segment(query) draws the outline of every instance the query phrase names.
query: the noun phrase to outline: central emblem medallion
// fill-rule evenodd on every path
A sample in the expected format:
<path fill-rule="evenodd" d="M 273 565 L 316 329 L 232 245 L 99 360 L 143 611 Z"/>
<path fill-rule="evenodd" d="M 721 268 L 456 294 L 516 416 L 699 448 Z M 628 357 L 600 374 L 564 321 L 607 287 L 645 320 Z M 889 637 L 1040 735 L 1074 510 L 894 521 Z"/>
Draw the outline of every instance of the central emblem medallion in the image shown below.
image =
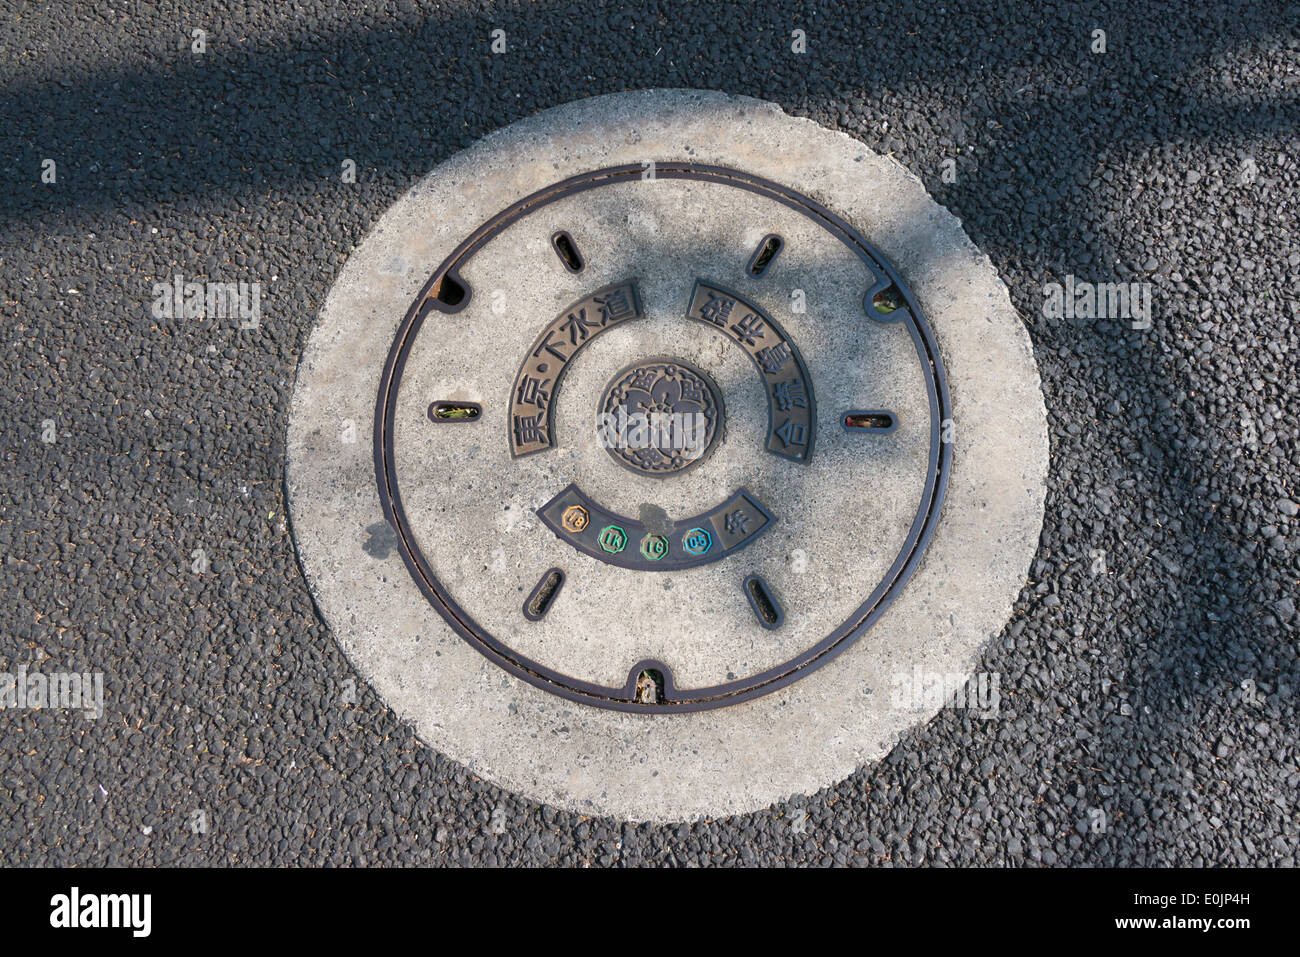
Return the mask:
<path fill-rule="evenodd" d="M 598 439 L 620 465 L 633 471 L 654 477 L 665 477 L 688 469 L 702 461 L 721 433 L 723 406 L 721 395 L 711 378 L 702 370 L 679 359 L 659 358 L 638 362 L 620 371 L 606 387 L 597 418 Z"/>

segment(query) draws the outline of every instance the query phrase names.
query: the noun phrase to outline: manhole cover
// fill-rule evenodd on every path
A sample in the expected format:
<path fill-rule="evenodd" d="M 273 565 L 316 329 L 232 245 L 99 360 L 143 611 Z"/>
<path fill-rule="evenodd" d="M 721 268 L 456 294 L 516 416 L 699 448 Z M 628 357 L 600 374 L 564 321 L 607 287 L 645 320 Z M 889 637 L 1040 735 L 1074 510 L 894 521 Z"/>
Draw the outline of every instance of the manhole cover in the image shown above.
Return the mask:
<path fill-rule="evenodd" d="M 302 360 L 291 423 L 289 480 L 296 540 L 320 607 L 355 664 L 430 743 L 492 779 L 546 801 L 633 818 L 670 818 L 748 809 L 826 784 L 886 750 L 893 735 L 936 710 L 897 693 L 922 670 L 946 688 L 965 680 L 981 642 L 1001 628 L 1031 558 L 1041 518 L 1046 449 L 1042 404 L 1027 339 L 988 263 L 906 172 L 852 142 L 760 103 L 708 94 L 653 91 L 587 100 L 521 122 L 446 163 L 393 207 L 346 265 Z M 367 547 L 377 515 L 394 531 L 392 550 Z"/>
<path fill-rule="evenodd" d="M 845 221 L 805 194 L 736 168 L 662 161 L 593 170 L 535 190 L 478 225 L 434 272 L 406 312 L 380 381 L 375 438 L 380 499 L 416 582 L 451 626 L 491 661 L 537 687 L 592 706 L 672 714 L 731 705 L 808 676 L 865 634 L 909 579 L 938 518 L 951 455 L 942 430 L 951 416 L 942 360 L 921 311 L 886 259 Z M 781 551 L 814 555 L 799 568 L 771 569 L 744 548 L 779 527 Z M 493 550 L 506 548 L 518 575 L 538 579 L 527 600 L 492 579 Z M 505 536 L 484 534 L 512 500 L 527 520 Z M 473 423 L 423 414 L 428 406 L 450 410 L 472 392 Z M 810 363 L 777 313 L 801 326 L 816 359 Z M 837 429 L 817 443 L 818 394 Z M 596 415 L 583 393 L 630 357 L 601 390 Z M 710 467 L 690 472 L 724 430 L 729 433 Z M 716 374 L 729 386 L 733 423 L 727 429 Z M 436 391 L 449 370 L 459 370 L 460 395 Z M 681 358 L 648 356 L 669 344 L 715 372 Z M 565 589 L 542 584 L 563 565 Z M 636 477 L 610 469 L 601 447 Z M 668 583 L 643 577 L 648 571 L 676 574 Z M 780 627 L 784 640 L 755 635 Z"/>

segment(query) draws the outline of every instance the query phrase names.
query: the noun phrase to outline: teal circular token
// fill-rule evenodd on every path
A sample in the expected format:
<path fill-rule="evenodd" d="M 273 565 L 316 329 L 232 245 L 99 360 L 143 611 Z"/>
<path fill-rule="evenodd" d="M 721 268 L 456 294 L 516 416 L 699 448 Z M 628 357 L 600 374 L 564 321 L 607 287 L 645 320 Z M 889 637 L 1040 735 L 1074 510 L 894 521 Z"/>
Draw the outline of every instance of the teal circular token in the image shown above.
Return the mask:
<path fill-rule="evenodd" d="M 647 560 L 657 561 L 663 558 L 668 552 L 668 541 L 663 536 L 648 534 L 642 540 L 640 546 L 641 553 Z"/>
<path fill-rule="evenodd" d="M 627 541 L 626 534 L 622 528 L 616 525 L 610 525 L 601 530 L 598 541 L 602 549 L 608 553 L 615 554 L 623 551 Z"/>
<path fill-rule="evenodd" d="M 705 528 L 695 527 L 684 534 L 682 542 L 684 548 L 689 554 L 698 556 L 707 553 L 712 545 L 712 536 Z"/>

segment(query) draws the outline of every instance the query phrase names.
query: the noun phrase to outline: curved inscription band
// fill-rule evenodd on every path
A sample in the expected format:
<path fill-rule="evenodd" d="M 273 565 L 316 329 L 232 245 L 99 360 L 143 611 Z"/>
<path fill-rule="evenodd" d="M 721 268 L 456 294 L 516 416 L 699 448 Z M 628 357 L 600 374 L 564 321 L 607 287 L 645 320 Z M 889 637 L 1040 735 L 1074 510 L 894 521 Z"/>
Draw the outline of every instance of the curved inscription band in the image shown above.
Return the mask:
<path fill-rule="evenodd" d="M 560 381 L 570 361 L 579 350 L 600 333 L 626 321 L 641 317 L 643 313 L 635 279 L 628 279 L 601 288 L 569 305 L 545 327 L 534 342 L 516 376 L 512 390 L 509 438 L 512 457 L 517 458 L 551 449 L 555 443 L 551 411 Z"/>
<path fill-rule="evenodd" d="M 766 444 L 767 451 L 798 462 L 807 462 L 812 457 L 815 435 L 815 403 L 812 383 L 798 349 L 779 324 L 754 304 L 738 294 L 713 283 L 697 278 L 688 306 L 687 317 L 720 330 L 745 350 L 763 379 L 769 407 L 769 423 Z"/>
<path fill-rule="evenodd" d="M 675 571 L 711 563 L 734 553 L 754 540 L 772 524 L 775 517 L 750 493 L 742 487 L 721 504 L 708 512 L 658 528 L 650 528 L 640 521 L 613 513 L 590 498 L 575 484 L 571 484 L 536 511 L 540 518 L 557 536 L 589 556 L 618 567 L 647 571 Z"/>

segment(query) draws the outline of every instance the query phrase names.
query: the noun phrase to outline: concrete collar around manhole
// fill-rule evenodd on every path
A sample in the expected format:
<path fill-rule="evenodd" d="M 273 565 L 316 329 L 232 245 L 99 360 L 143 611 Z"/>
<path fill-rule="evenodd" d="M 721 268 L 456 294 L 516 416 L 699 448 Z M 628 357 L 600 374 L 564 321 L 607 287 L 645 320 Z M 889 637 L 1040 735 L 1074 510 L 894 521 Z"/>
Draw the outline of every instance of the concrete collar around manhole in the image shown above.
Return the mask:
<path fill-rule="evenodd" d="M 395 204 L 343 268 L 303 357 L 291 414 L 288 475 L 297 547 L 320 608 L 353 663 L 430 744 L 497 784 L 560 807 L 636 820 L 670 820 L 747 811 L 826 786 L 885 753 L 905 728 L 928 718 L 969 673 L 984 641 L 1002 628 L 1032 557 L 1041 525 L 1047 456 L 1045 415 L 1029 341 L 992 267 L 911 174 L 851 140 L 758 101 L 690 91 L 651 91 L 583 100 L 514 124 L 443 164 Z M 385 557 L 366 550 L 366 529 L 380 519 L 391 527 L 396 547 Z M 343 421 L 369 425 L 372 447 L 339 443 Z"/>

